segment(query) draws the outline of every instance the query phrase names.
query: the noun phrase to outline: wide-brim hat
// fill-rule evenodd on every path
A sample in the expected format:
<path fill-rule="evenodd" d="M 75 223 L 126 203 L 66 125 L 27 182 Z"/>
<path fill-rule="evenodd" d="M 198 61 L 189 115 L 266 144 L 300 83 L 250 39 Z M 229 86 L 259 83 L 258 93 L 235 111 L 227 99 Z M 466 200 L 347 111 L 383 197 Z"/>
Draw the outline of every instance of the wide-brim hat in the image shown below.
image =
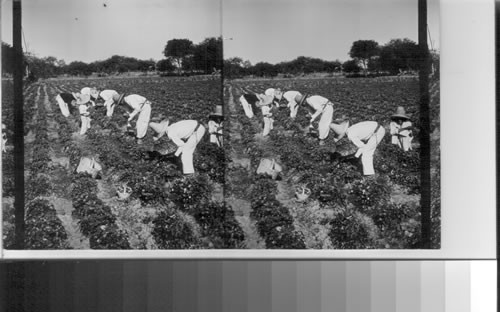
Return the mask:
<path fill-rule="evenodd" d="M 262 94 L 259 94 L 257 95 L 260 100 L 260 106 L 270 105 L 273 101 L 274 100 L 274 96 L 270 96 Z"/>
<path fill-rule="evenodd" d="M 335 139 L 333 140 L 338 141 L 344 137 L 346 133 L 349 126 L 349 121 L 343 121 L 343 122 L 339 124 L 333 123 L 330 124 L 330 128 L 333 130 L 336 135 Z"/>
<path fill-rule="evenodd" d="M 121 94 L 121 95 L 117 93 L 115 93 L 112 98 L 113 100 L 116 104 L 116 105 L 120 105 L 125 95 L 126 94 Z"/>
<path fill-rule="evenodd" d="M 300 94 L 300 93 L 295 96 L 295 102 L 299 105 L 297 106 L 301 106 L 303 104 L 307 97 L 307 93 L 306 95 L 302 95 L 303 94 Z"/>
<path fill-rule="evenodd" d="M 154 130 L 157 134 L 157 138 L 161 138 L 162 136 L 166 134 L 169 124 L 169 120 L 164 120 L 158 123 L 156 122 L 151 122 L 149 123 L 149 127 Z"/>
<path fill-rule="evenodd" d="M 76 104 L 78 105 L 82 105 L 88 103 L 90 100 L 90 95 L 88 94 L 80 94 L 80 95 L 76 100 Z"/>
<path fill-rule="evenodd" d="M 397 118 L 410 119 L 410 117 L 406 115 L 406 113 L 404 107 L 400 106 L 398 107 L 397 108 L 395 114 L 392 115 L 391 118 Z"/>
<path fill-rule="evenodd" d="M 209 118 L 212 117 L 217 117 L 222 118 L 224 117 L 223 113 L 223 109 L 222 105 L 218 105 L 215 107 L 215 111 L 210 114 L 209 113 Z"/>

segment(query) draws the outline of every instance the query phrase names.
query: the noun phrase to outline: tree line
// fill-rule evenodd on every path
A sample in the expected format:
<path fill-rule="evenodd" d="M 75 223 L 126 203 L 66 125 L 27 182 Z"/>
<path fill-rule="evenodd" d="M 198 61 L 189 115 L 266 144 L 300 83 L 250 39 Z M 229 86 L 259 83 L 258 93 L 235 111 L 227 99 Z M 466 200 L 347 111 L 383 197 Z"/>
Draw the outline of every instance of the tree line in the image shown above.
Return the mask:
<path fill-rule="evenodd" d="M 276 77 L 278 74 L 295 76 L 321 72 L 324 73 L 341 73 L 351 75 L 391 75 L 403 73 L 414 73 L 418 71 L 421 55 L 418 44 L 409 39 L 394 39 L 383 45 L 379 45 L 375 40 L 358 40 L 353 43 L 348 53 L 351 58 L 343 62 L 339 60 L 331 61 L 327 61 L 316 58 L 301 56 L 291 61 L 281 62 L 276 64 L 272 64 L 265 62 L 260 62 L 253 65 L 239 57 L 235 57 L 224 60 L 224 76 L 228 78 L 235 78 L 247 76 L 268 77 Z M 439 67 L 439 56 L 437 52 L 431 51 L 434 71 L 437 71 Z"/>
<path fill-rule="evenodd" d="M 187 74 L 210 74 L 222 70 L 222 39 L 213 37 L 196 44 L 188 39 L 173 39 L 168 41 L 164 47 L 163 54 L 165 58 L 158 61 L 152 59 L 144 60 L 126 56 L 114 55 L 107 59 L 88 63 L 80 61 L 74 61 L 67 64 L 64 60 L 58 59 L 54 56 L 40 57 L 30 53 L 24 53 L 24 59 L 26 74 L 39 78 L 47 78 L 65 75 L 72 76 L 88 76 L 93 75 L 102 76 L 120 74 L 128 72 L 142 72 L 157 71 L 161 73 L 176 75 Z M 8 44 L 2 41 L 2 75 L 7 76 L 12 75 L 13 71 L 14 48 Z"/>

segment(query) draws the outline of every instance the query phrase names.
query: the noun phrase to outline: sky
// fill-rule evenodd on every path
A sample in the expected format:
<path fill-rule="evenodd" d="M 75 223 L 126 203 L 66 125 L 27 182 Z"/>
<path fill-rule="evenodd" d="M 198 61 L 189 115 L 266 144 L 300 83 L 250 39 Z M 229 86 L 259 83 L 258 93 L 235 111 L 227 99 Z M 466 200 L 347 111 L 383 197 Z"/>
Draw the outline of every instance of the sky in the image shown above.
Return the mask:
<path fill-rule="evenodd" d="M 168 40 L 176 38 L 187 38 L 197 44 L 207 37 L 219 36 L 222 32 L 224 39 L 224 58 L 237 56 L 255 63 L 263 61 L 273 63 L 291 60 L 299 56 L 317 57 L 326 60 L 349 60 L 348 51 L 355 40 L 374 40 L 382 45 L 395 38 L 408 38 L 417 42 L 417 0 L 22 0 L 24 37 L 29 51 L 41 57 L 52 56 L 69 62 L 77 60 L 87 62 L 106 59 L 116 54 L 144 59 L 163 59 L 162 52 Z M 428 0 L 428 21 L 433 47 L 439 49 L 439 0 Z M 1 0 L 1 33 L 3 41 L 12 44 L 12 0 Z"/>
<path fill-rule="evenodd" d="M 273 63 L 291 60 L 299 56 L 317 57 L 326 60 L 339 60 L 344 61 L 349 59 L 348 53 L 355 40 L 376 40 L 381 46 L 393 39 L 406 37 L 418 43 L 418 23 L 417 8 L 418 0 L 223 0 L 223 37 L 228 38 L 224 42 L 224 57 L 228 58 L 237 56 L 254 63 L 263 61 Z M 439 0 L 428 0 L 428 23 L 434 48 L 439 48 Z"/>
<path fill-rule="evenodd" d="M 221 0 L 22 0 L 22 25 L 29 52 L 33 52 L 39 57 L 52 56 L 69 62 L 77 60 L 87 62 L 106 59 L 114 55 L 118 55 L 157 60 L 164 58 L 162 52 L 168 40 L 176 38 L 188 38 L 196 44 L 207 38 L 221 35 Z M 2 41 L 12 44 L 12 0 L 1 0 L 1 31 Z"/>

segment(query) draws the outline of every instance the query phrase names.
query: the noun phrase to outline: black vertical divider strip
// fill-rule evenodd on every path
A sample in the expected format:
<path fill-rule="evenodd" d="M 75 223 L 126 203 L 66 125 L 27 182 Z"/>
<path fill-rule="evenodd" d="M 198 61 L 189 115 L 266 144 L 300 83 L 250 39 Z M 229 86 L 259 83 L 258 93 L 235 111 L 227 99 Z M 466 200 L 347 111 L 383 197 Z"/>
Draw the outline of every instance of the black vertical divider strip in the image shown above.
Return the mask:
<path fill-rule="evenodd" d="M 24 135 L 23 112 L 23 58 L 21 29 L 22 25 L 21 12 L 21 0 L 15 0 L 13 3 L 13 37 L 14 59 L 14 71 L 13 75 L 14 89 L 14 99 L 13 103 L 14 119 L 14 168 L 15 198 L 14 206 L 15 210 L 15 249 L 24 249 L 25 224 L 24 219 L 24 208 L 25 204 L 24 193 Z"/>
<path fill-rule="evenodd" d="M 430 103 L 429 86 L 430 61 L 427 40 L 427 0 L 419 0 L 418 5 L 418 38 L 421 58 L 419 74 L 420 94 L 420 149 L 421 195 L 421 202 L 422 244 L 422 248 L 427 249 L 431 249 L 431 187 L 430 164 L 430 118 L 429 101 Z"/>

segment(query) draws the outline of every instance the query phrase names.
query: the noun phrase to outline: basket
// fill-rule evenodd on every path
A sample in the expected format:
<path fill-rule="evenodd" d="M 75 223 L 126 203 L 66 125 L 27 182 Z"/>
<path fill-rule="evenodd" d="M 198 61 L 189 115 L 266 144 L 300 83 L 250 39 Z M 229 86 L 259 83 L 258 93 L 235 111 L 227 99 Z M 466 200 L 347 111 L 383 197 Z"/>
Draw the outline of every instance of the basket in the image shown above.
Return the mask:
<path fill-rule="evenodd" d="M 296 200 L 300 202 L 302 202 L 308 199 L 311 194 L 311 190 L 308 188 L 304 186 L 299 186 L 301 187 L 297 187 L 296 190 L 295 195 L 297 199 Z"/>
<path fill-rule="evenodd" d="M 125 200 L 129 198 L 132 192 L 132 189 L 125 183 L 117 187 L 117 194 L 120 200 Z"/>

